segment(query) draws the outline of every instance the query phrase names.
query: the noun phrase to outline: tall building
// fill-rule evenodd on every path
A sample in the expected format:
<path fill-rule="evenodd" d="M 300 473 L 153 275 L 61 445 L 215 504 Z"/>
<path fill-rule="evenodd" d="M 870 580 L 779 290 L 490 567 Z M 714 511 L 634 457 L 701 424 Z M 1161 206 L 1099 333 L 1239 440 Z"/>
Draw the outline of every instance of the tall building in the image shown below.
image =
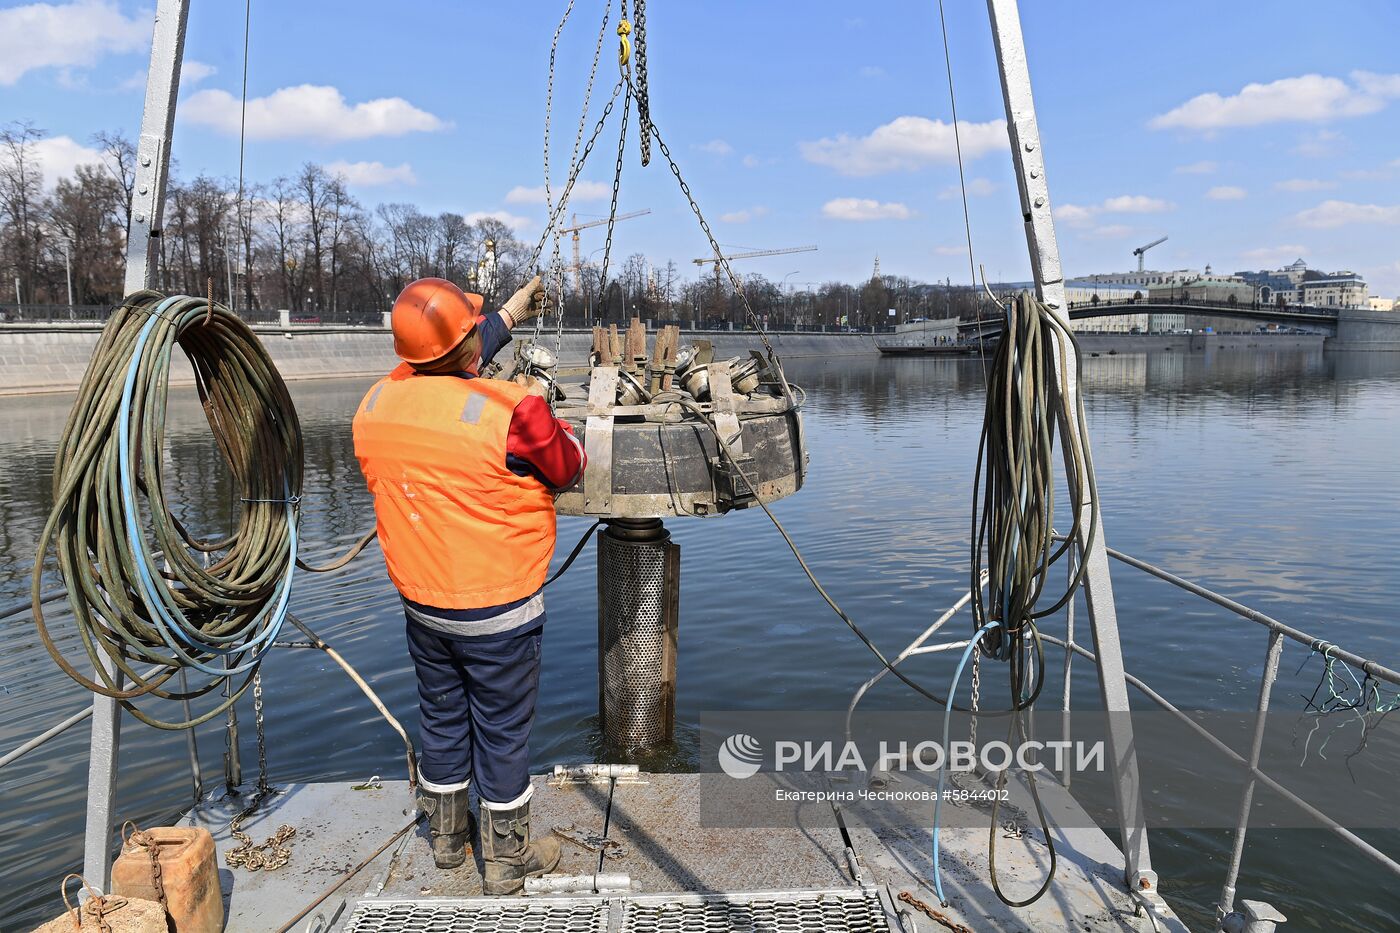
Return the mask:
<path fill-rule="evenodd" d="M 1369 306 L 1369 290 L 1361 276 L 1348 270 L 1327 273 L 1309 268 L 1305 261 L 1301 258 L 1283 269 L 1239 272 L 1236 276 L 1251 284 L 1256 290 L 1255 298 L 1260 304 L 1281 305 L 1303 305 L 1334 308 L 1364 308 Z"/>

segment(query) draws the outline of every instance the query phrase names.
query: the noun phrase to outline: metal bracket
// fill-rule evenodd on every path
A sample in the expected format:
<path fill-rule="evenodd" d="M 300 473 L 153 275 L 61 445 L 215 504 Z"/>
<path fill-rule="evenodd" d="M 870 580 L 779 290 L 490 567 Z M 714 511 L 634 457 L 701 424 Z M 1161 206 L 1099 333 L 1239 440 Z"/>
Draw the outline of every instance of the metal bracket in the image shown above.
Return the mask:
<path fill-rule="evenodd" d="M 130 293 L 150 286 L 154 278 L 168 174 L 169 157 L 189 7 L 188 0 L 159 0 L 156 11 L 141 130 L 138 143 L 133 207 L 126 251 L 125 292 Z"/>
<path fill-rule="evenodd" d="M 551 786 L 562 787 L 573 785 L 607 783 L 613 781 L 619 784 L 640 785 L 650 783 L 641 779 L 639 766 L 632 764 L 606 764 L 590 763 L 577 765 L 556 765 L 548 782 Z"/>
<path fill-rule="evenodd" d="M 595 368 L 590 376 L 589 412 L 585 427 L 585 447 L 587 459 L 583 481 L 584 511 L 589 514 L 610 514 L 612 486 L 612 450 L 614 413 L 619 375 L 618 367 L 604 366 Z"/>

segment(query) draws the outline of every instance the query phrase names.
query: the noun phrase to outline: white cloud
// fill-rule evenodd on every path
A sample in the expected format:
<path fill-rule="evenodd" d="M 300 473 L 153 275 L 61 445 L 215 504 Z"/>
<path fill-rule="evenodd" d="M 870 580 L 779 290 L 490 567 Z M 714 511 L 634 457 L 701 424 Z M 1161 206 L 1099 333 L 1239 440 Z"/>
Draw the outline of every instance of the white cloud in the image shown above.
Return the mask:
<path fill-rule="evenodd" d="M 826 217 L 846 221 L 903 220 L 912 216 L 910 209 L 904 204 L 897 202 L 880 202 L 874 199 L 852 198 L 836 198 L 823 205 L 822 212 Z"/>
<path fill-rule="evenodd" d="M 721 222 L 737 224 L 741 224 L 764 217 L 769 211 L 767 207 L 761 205 L 750 208 L 746 208 L 721 214 L 718 218 Z"/>
<path fill-rule="evenodd" d="M 1336 188 L 1336 182 L 1327 180 L 1295 178 L 1278 182 L 1273 186 L 1279 190 L 1293 192 L 1303 192 Z"/>
<path fill-rule="evenodd" d="M 933 250 L 935 254 L 943 256 L 965 256 L 967 253 L 967 248 L 964 243 L 963 245 L 941 245 L 935 246 Z"/>
<path fill-rule="evenodd" d="M 751 154 L 747 154 L 742 157 L 741 163 L 745 168 L 755 168 L 761 166 L 765 162 L 757 156 Z"/>
<path fill-rule="evenodd" d="M 967 193 L 969 197 L 988 196 L 997 190 L 996 184 L 985 178 L 978 177 L 973 179 L 967 183 Z M 938 195 L 939 199 L 946 200 L 961 198 L 961 185 L 952 185 L 943 189 Z"/>
<path fill-rule="evenodd" d="M 575 182 L 570 194 L 570 201 L 586 202 L 610 199 L 612 186 L 598 181 L 580 180 Z M 509 204 L 546 204 L 546 194 L 543 185 L 531 187 L 515 186 L 505 195 L 505 202 Z M 563 190 L 562 186 L 552 186 L 552 192 L 556 205 Z"/>
<path fill-rule="evenodd" d="M 1172 210 L 1174 206 L 1168 201 L 1143 195 L 1123 195 L 1106 199 L 1102 205 L 1102 210 L 1107 212 L 1130 213 L 1154 213 Z"/>
<path fill-rule="evenodd" d="M 884 68 L 874 65 L 867 65 L 859 68 L 859 75 L 864 78 L 874 79 L 887 77 L 887 73 Z"/>
<path fill-rule="evenodd" d="M 49 67 L 89 66 L 104 55 L 137 52 L 147 47 L 151 34 L 150 13 L 137 12 L 128 19 L 111 0 L 80 0 L 67 4 L 36 3 L 0 10 L 0 85 L 13 85 L 28 71 Z"/>
<path fill-rule="evenodd" d="M 1179 174 L 1211 174 L 1217 171 L 1218 165 L 1215 161 L 1205 160 L 1179 166 L 1174 169 L 1174 173 Z"/>
<path fill-rule="evenodd" d="M 326 165 L 326 170 L 332 174 L 341 176 L 351 185 L 365 187 L 399 184 L 413 185 L 417 183 L 417 178 L 411 166 L 407 162 L 396 166 L 388 166 L 378 161 L 368 161 L 350 162 L 339 160 Z"/>
<path fill-rule="evenodd" d="M 1333 228 L 1351 225 L 1370 224 L 1382 224 L 1391 225 L 1400 224 L 1400 205 L 1383 206 L 1374 204 L 1361 204 L 1337 200 L 1327 200 L 1316 206 L 1300 212 L 1293 217 L 1295 223 L 1314 228 Z"/>
<path fill-rule="evenodd" d="M 1346 140 L 1339 131 L 1324 129 L 1319 129 L 1302 136 L 1297 146 L 1292 150 L 1295 154 L 1309 158 L 1324 158 L 1336 155 L 1344 147 Z"/>
<path fill-rule="evenodd" d="M 78 165 L 101 164 L 102 156 L 98 150 L 85 146 L 65 135 L 41 139 L 32 143 L 33 154 L 40 167 L 45 188 L 51 190 L 60 179 L 71 177 Z"/>
<path fill-rule="evenodd" d="M 1400 74 L 1379 74 L 1362 70 L 1356 70 L 1351 73 L 1352 78 L 1363 92 L 1379 97 L 1388 98 L 1400 98 Z"/>
<path fill-rule="evenodd" d="M 491 219 L 498 220 L 517 232 L 531 226 L 532 222 L 529 218 L 523 217 L 502 210 L 489 212 L 481 211 L 464 214 L 465 223 L 474 224 L 483 219 Z"/>
<path fill-rule="evenodd" d="M 1244 188 L 1236 186 L 1216 186 L 1209 189 L 1206 194 L 1207 199 L 1223 201 L 1240 200 L 1247 198 L 1247 192 Z"/>
<path fill-rule="evenodd" d="M 1095 226 L 1098 215 L 1104 213 L 1156 213 L 1173 210 L 1174 206 L 1171 202 L 1143 195 L 1121 195 L 1108 198 L 1099 205 L 1080 205 L 1069 203 L 1054 206 L 1052 213 L 1055 220 L 1070 227 L 1085 229 Z M 1097 231 L 1108 231 L 1107 236 L 1118 236 L 1119 225 L 1110 225 L 1106 227 L 1099 227 Z"/>
<path fill-rule="evenodd" d="M 1055 220 L 1072 227 L 1085 227 L 1091 224 L 1098 207 L 1069 204 L 1059 204 L 1052 209 L 1052 215 Z"/>
<path fill-rule="evenodd" d="M 734 151 L 732 145 L 722 139 L 713 139 L 705 143 L 697 145 L 696 148 L 700 151 L 713 155 L 722 157 L 730 155 Z"/>
<path fill-rule="evenodd" d="M 1312 74 L 1247 85 L 1236 94 L 1224 95 L 1213 92 L 1199 95 L 1173 109 L 1150 119 L 1149 126 L 1156 129 L 1175 128 L 1198 131 L 1210 131 L 1230 127 L 1254 126 L 1278 122 L 1322 122 L 1374 113 L 1383 108 L 1387 98 L 1400 96 L 1400 75 L 1383 75 L 1360 71 L 1352 73 L 1353 84 L 1336 77 Z"/>
<path fill-rule="evenodd" d="M 250 99 L 247 103 L 247 136 L 252 139 L 309 139 L 323 141 L 339 141 L 398 136 L 413 132 L 429 132 L 444 129 L 448 124 L 438 117 L 414 106 L 402 98 L 381 98 L 350 105 L 336 87 L 307 84 L 279 89 L 268 96 Z M 228 135 L 239 133 L 240 100 L 224 90 L 210 89 L 192 94 L 180 107 L 186 121 L 211 127 Z"/>
<path fill-rule="evenodd" d="M 1286 244 L 1272 247 L 1261 247 L 1241 252 L 1240 257 L 1252 263 L 1257 263 L 1266 268 L 1280 267 L 1306 254 L 1309 250 L 1302 244 Z"/>
<path fill-rule="evenodd" d="M 181 88 L 191 87 L 218 72 L 216 67 L 196 60 L 186 59 L 183 63 L 181 69 Z M 133 72 L 123 81 L 116 85 L 118 89 L 124 91 L 144 91 L 148 82 L 148 73 L 144 68 Z"/>
<path fill-rule="evenodd" d="M 185 59 L 181 67 L 181 84 L 195 84 L 217 73 L 217 67 L 197 60 Z"/>
<path fill-rule="evenodd" d="M 1111 240 L 1122 239 L 1134 233 L 1134 228 L 1130 226 L 1121 224 L 1108 224 L 1095 228 L 1085 236 L 1094 239 Z"/>
<path fill-rule="evenodd" d="M 896 171 L 913 171 L 932 164 L 957 161 L 957 149 L 952 124 L 917 116 L 901 116 L 862 137 L 852 137 L 846 134 L 798 144 L 801 154 L 808 161 L 830 167 L 845 175 L 864 176 Z M 972 159 L 1006 147 L 1008 143 L 1005 120 L 994 120 L 983 123 L 960 122 L 958 127 L 964 159 Z"/>

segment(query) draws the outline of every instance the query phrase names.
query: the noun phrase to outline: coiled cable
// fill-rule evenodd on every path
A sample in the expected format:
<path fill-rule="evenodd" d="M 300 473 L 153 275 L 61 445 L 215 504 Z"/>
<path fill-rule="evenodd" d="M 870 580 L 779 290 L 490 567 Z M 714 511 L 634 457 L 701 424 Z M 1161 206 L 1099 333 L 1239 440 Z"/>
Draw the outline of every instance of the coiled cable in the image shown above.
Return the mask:
<path fill-rule="evenodd" d="M 131 294 L 114 310 L 102 332 L 59 443 L 53 478 L 53 507 L 39 538 L 31 588 L 34 620 L 43 644 L 63 672 L 89 690 L 117 700 L 138 720 L 161 729 L 187 729 L 221 714 L 244 693 L 284 623 L 296 559 L 297 511 L 303 480 L 303 441 L 295 409 L 277 369 L 250 328 L 225 307 L 202 298 L 163 295 L 147 290 Z M 203 409 L 239 499 L 235 529 L 226 537 L 205 541 L 194 537 L 172 512 L 164 493 L 165 429 L 170 362 L 177 343 L 190 360 Z M 54 555 L 84 652 L 96 676 L 83 674 L 54 640 L 42 608 L 43 573 L 50 552 Z M 202 696 L 233 679 L 241 680 L 214 708 L 185 721 L 162 720 L 132 703 L 145 696 L 181 701 Z M 186 691 L 167 689 L 167 681 L 183 668 L 205 674 L 206 682 Z"/>

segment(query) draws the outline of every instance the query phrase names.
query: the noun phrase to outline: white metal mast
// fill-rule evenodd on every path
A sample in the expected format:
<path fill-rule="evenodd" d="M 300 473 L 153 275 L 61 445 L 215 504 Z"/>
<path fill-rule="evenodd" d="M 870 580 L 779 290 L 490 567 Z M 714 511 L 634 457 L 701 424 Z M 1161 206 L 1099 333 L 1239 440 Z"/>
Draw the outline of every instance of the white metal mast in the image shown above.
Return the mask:
<path fill-rule="evenodd" d="M 1067 470 L 1068 475 L 1080 475 L 1081 528 L 1097 523 L 1098 531 L 1082 559 L 1085 565 L 1084 589 L 1092 628 L 1103 708 L 1110 714 L 1106 733 L 1109 764 L 1114 770 L 1114 788 L 1125 859 L 1125 882 L 1133 895 L 1160 916 L 1166 917 L 1165 904 L 1157 893 L 1157 876 L 1152 871 L 1126 682 L 1100 508 L 1082 471 Z M 1017 0 L 987 0 L 999 69 L 1014 167 L 1017 178 L 1026 235 L 1037 296 L 1068 329 L 1064 279 L 1057 244 Z M 1063 438 L 1077 434 L 1078 362 L 1072 346 L 1065 357 L 1056 350 L 1056 365 L 1060 383 L 1067 388 L 1058 408 Z"/>
<path fill-rule="evenodd" d="M 140 139 L 138 143 L 133 205 L 126 252 L 125 294 L 152 286 L 158 253 L 176 101 L 188 13 L 188 0 L 158 0 Z M 111 697 L 95 694 L 91 731 L 88 802 L 84 846 L 84 877 L 101 891 L 108 891 L 114 827 L 112 811 L 120 740 L 120 704 Z M 104 654 L 101 660 L 114 685 L 120 686 L 121 674 Z"/>

